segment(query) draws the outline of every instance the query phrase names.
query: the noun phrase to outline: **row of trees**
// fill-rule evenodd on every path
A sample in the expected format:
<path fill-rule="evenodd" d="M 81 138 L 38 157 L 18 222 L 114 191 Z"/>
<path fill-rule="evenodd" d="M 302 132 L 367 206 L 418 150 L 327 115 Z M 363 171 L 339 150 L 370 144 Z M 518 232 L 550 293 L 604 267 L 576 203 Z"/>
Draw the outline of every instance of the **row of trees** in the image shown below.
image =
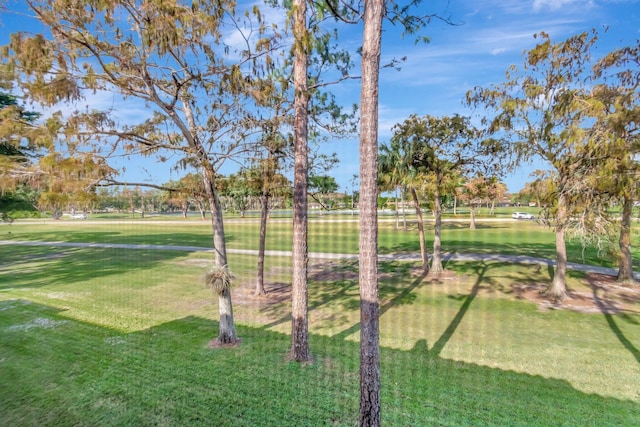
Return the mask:
<path fill-rule="evenodd" d="M 471 90 L 467 96 L 467 103 L 483 111 L 482 123 L 486 134 L 499 137 L 505 141 L 512 168 L 534 158 L 545 159 L 549 168 L 548 179 L 542 178 L 545 215 L 556 234 L 557 267 L 547 293 L 553 299 L 563 299 L 566 295 L 566 233 L 575 232 L 588 241 L 596 241 L 618 229 L 619 240 L 619 281 L 633 282 L 632 258 L 630 248 L 630 228 L 633 202 L 638 196 L 638 181 L 639 165 L 637 161 L 640 115 L 638 86 L 640 82 L 640 45 L 618 49 L 599 58 L 593 58 L 599 35 L 595 30 L 574 36 L 555 44 L 546 33 L 535 36 L 541 40 L 536 47 L 526 53 L 523 66 L 509 69 L 504 83 Z M 614 203 L 623 206 L 621 222 L 610 215 L 610 208 Z"/>
<path fill-rule="evenodd" d="M 15 33 L 0 54 L 2 60 L 0 74 L 4 90 L 15 84 L 25 99 L 50 109 L 62 104 L 65 113 L 56 113 L 34 125 L 17 115 L 2 122 L 20 126 L 8 131 L 12 146 L 42 148 L 42 156 L 23 168 L 15 158 L 2 174 L 24 182 L 34 175 L 54 176 L 49 185 L 53 194 L 92 192 L 97 185 L 137 185 L 120 182 L 108 161 L 113 156 L 155 156 L 159 162 L 175 161 L 177 166 L 198 173 L 212 219 L 212 241 L 215 251 L 214 266 L 206 280 L 217 291 L 220 316 L 217 345 L 237 344 L 230 293 L 231 276 L 228 265 L 218 172 L 225 162 L 251 158 L 259 165 L 265 178 L 262 185 L 263 209 L 267 209 L 274 179 L 287 154 L 292 152 L 294 225 L 292 293 L 292 360 L 309 361 L 307 307 L 307 193 L 309 169 L 309 141 L 355 129 L 354 114 L 339 107 L 325 87 L 330 84 L 357 77 L 349 74 L 353 64 L 349 53 L 336 48 L 333 42 L 337 34 L 328 27 L 328 18 L 352 24 L 363 22 L 361 125 L 361 209 L 373 215 L 361 215 L 361 278 L 362 298 L 367 304 L 363 312 L 361 425 L 379 425 L 379 375 L 377 346 L 376 201 L 377 101 L 381 29 L 383 16 L 413 32 L 427 23 L 432 16 L 411 16 L 412 8 L 382 1 L 309 3 L 303 0 L 283 3 L 270 2 L 270 7 L 283 8 L 287 17 L 285 24 L 265 21 L 265 8 L 238 11 L 233 0 L 210 2 L 182 2 L 175 0 L 72 2 L 64 0 L 26 0 L 26 5 L 50 35 Z M 144 104 L 148 115 L 137 121 L 132 117 L 121 119 L 109 109 L 68 107 L 93 93 L 107 92 L 120 102 Z M 261 224 L 261 242 L 266 231 Z"/>
<path fill-rule="evenodd" d="M 398 189 L 409 193 L 414 204 L 417 217 L 422 263 L 425 274 L 429 272 L 428 252 L 426 248 L 421 199 L 421 195 L 429 195 L 432 201 L 432 208 L 435 216 L 434 243 L 431 270 L 436 274 L 442 272 L 441 249 L 442 199 L 444 195 L 465 195 L 471 207 L 471 227 L 475 229 L 475 207 L 487 198 L 491 190 L 495 195 L 507 193 L 504 185 L 499 185 L 495 176 L 502 163 L 501 156 L 503 149 L 500 141 L 490 138 L 482 140 L 480 132 L 471 126 L 468 118 L 456 115 L 451 117 L 412 116 L 394 128 L 394 134 L 389 145 L 382 145 L 379 166 L 381 186 L 389 190 Z M 465 175 L 476 175 L 471 179 L 464 179 Z M 464 189 L 462 193 L 457 193 L 458 188 Z M 491 177 L 485 179 L 485 174 Z"/>
<path fill-rule="evenodd" d="M 267 22 L 262 8 L 239 12 L 232 0 L 184 3 L 176 0 L 73 2 L 62 0 L 26 0 L 27 5 L 51 35 L 16 33 L 1 51 L 1 87 L 8 92 L 14 83 L 26 99 L 49 109 L 64 103 L 64 111 L 36 121 L 9 101 L 4 104 L 0 138 L 19 152 L 4 157 L 3 174 L 18 184 L 46 175 L 51 195 L 92 193 L 98 185 L 123 185 L 107 161 L 114 156 L 153 156 L 160 162 L 172 161 L 199 182 L 203 204 L 211 214 L 214 265 L 206 280 L 217 292 L 220 318 L 216 345 L 236 344 L 221 195 L 226 181 L 218 171 L 230 160 L 258 170 L 255 187 L 250 174 L 241 188 L 257 188 L 262 201 L 257 293 L 263 292 L 264 242 L 269 201 L 279 187 L 278 176 L 289 161 L 293 170 L 293 248 L 291 360 L 309 361 L 307 283 L 307 216 L 311 141 L 340 136 L 354 129 L 354 111 L 340 108 L 326 87 L 353 78 L 351 54 L 336 48 L 327 19 L 364 24 L 361 54 L 360 156 L 361 425 L 380 424 L 379 383 L 377 252 L 377 208 L 378 184 L 409 191 L 421 218 L 420 195 L 431 194 L 437 221 L 434 254 L 439 253 L 440 195 L 449 193 L 463 175 L 469 176 L 469 187 L 487 188 L 486 181 L 472 180 L 479 175 L 495 181 L 501 170 L 511 169 L 537 155 L 548 161 L 552 170 L 547 216 L 557 232 L 558 266 L 548 295 L 562 299 L 566 266 L 565 233 L 578 225 L 591 235 L 602 235 L 601 225 L 611 223 L 604 209 L 617 197 L 624 205 L 620 237 L 622 278 L 630 272 L 630 207 L 636 194 L 637 96 L 639 54 L 636 47 L 617 50 L 599 61 L 591 61 L 590 52 L 597 39 L 595 33 L 579 35 L 556 45 L 543 33 L 541 43 L 527 54 L 524 68 L 509 70 L 505 84 L 471 90 L 466 101 L 484 113 L 481 127 L 474 128 L 467 117 L 412 117 L 397 126 L 378 163 L 378 79 L 383 17 L 413 33 L 432 19 L 432 15 L 412 16 L 410 7 L 378 0 L 361 2 L 285 2 L 286 23 Z M 149 114 L 138 121 L 117 119 L 114 111 L 67 107 L 93 93 L 107 92 L 123 102 L 144 104 Z M 423 260 L 427 271 L 424 227 L 420 223 Z M 30 151 L 40 149 L 40 158 L 29 163 Z M 174 193 L 197 187 L 171 188 Z M 442 269 L 436 261 L 431 270 Z"/>
<path fill-rule="evenodd" d="M 188 173 L 180 179 L 169 181 L 158 188 L 147 188 L 143 186 L 117 186 L 93 187 L 88 190 L 57 192 L 49 186 L 53 179 L 50 175 L 40 174 L 36 179 L 5 188 L 3 201 L 0 208 L 10 218 L 14 210 L 21 211 L 30 211 L 34 214 L 49 212 L 57 219 L 64 212 L 112 212 L 138 214 L 143 217 L 149 213 L 181 213 L 184 218 L 191 212 L 197 212 L 203 220 L 207 218 L 207 205 L 201 177 L 196 173 Z M 439 203 L 453 210 L 455 216 L 460 206 L 469 206 L 471 213 L 470 228 L 475 228 L 475 208 L 482 204 L 489 208 L 489 215 L 493 215 L 496 204 L 510 203 L 506 185 L 499 181 L 478 176 L 468 181 L 462 175 L 451 193 L 440 194 Z M 243 217 L 248 210 L 261 211 L 263 203 L 264 176 L 257 169 L 248 169 L 226 176 L 220 176 L 216 182 L 223 211 L 238 213 Z M 309 180 L 309 202 L 322 211 L 350 209 L 353 215 L 358 211 L 359 193 L 355 188 L 350 188 L 348 193 L 339 193 L 336 179 L 328 175 L 310 175 Z M 288 178 L 278 173 L 271 177 L 268 205 L 268 214 L 275 209 L 292 209 L 292 184 Z M 381 182 L 378 189 L 380 193 L 377 200 L 378 209 L 396 210 L 396 228 L 399 228 L 399 214 L 403 213 L 403 229 L 407 231 L 406 210 L 406 197 L 411 196 L 406 188 L 398 187 L 394 193 L 395 197 L 389 197 L 386 183 Z M 524 190 L 513 197 L 517 201 L 527 203 L 535 197 L 539 201 L 539 193 L 532 194 L 529 188 L 537 188 L 539 181 L 528 183 Z M 420 194 L 419 209 L 433 209 L 427 186 L 419 183 Z"/>
<path fill-rule="evenodd" d="M 526 54 L 523 68 L 511 67 L 504 83 L 468 91 L 466 103 L 482 113 L 479 127 L 472 126 L 470 118 L 455 115 L 450 117 L 412 116 L 395 127 L 390 143 L 382 146 L 379 168 L 381 185 L 389 189 L 399 188 L 409 193 L 415 205 L 424 271 L 429 272 L 427 250 L 425 246 L 420 197 L 429 197 L 435 215 L 434 242 L 431 272 L 441 272 L 441 195 L 455 193 L 465 175 L 467 182 L 464 187 L 469 195 L 473 222 L 474 200 L 482 200 L 489 193 L 504 194 L 505 189 L 498 184 L 500 176 L 533 159 L 545 159 L 550 170 L 534 172 L 534 179 L 522 192 L 542 208 L 543 220 L 555 230 L 557 263 L 553 278 L 545 293 L 556 301 L 566 297 L 566 233 L 575 233 L 587 244 L 605 244 L 612 234 L 618 232 L 619 282 L 633 282 L 630 236 L 633 203 L 639 196 L 638 176 L 640 167 L 637 156 L 640 145 L 639 132 L 640 114 L 638 88 L 640 84 L 640 47 L 621 48 L 595 61 L 591 55 L 598 39 L 597 31 L 574 36 L 555 45 L 545 33 L 537 35 L 542 41 Z M 613 211 L 613 206 L 622 206 L 622 221 Z"/>

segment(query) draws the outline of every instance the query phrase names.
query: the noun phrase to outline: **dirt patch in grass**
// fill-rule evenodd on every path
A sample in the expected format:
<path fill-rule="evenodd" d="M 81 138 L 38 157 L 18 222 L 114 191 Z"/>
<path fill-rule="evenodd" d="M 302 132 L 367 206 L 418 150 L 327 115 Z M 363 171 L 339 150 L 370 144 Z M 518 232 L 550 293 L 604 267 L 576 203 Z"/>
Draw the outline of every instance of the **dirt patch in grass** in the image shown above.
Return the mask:
<path fill-rule="evenodd" d="M 282 280 L 282 275 L 291 274 L 291 267 L 285 268 L 278 266 L 272 268 L 265 272 L 265 285 L 266 295 L 255 295 L 255 277 L 239 279 L 234 287 L 234 301 L 238 304 L 260 308 L 288 302 L 291 298 L 291 287 L 290 283 L 284 283 L 280 281 L 273 281 L 273 278 L 278 277 Z M 319 263 L 309 264 L 308 275 L 309 281 L 322 282 L 334 282 L 346 280 L 358 280 L 358 271 L 350 266 L 338 261 L 328 261 Z"/>
<path fill-rule="evenodd" d="M 580 289 L 568 289 L 566 299 L 556 302 L 549 300 L 543 293 L 548 284 L 540 283 L 522 285 L 514 284 L 512 289 L 517 299 L 523 299 L 534 302 L 542 309 L 562 309 L 575 311 L 583 313 L 597 313 L 614 314 L 622 312 L 640 313 L 640 286 L 624 286 L 617 283 L 614 276 L 595 273 L 588 273 L 583 280 L 585 286 Z"/>
<path fill-rule="evenodd" d="M 265 281 L 265 285 L 266 295 L 255 295 L 255 283 L 253 283 L 248 280 L 245 280 L 238 283 L 238 285 L 233 288 L 234 294 L 234 302 L 241 305 L 253 306 L 259 308 L 271 305 L 283 303 L 290 300 L 291 296 L 291 288 L 290 284 Z"/>
<path fill-rule="evenodd" d="M 517 283 L 498 287 L 483 283 L 479 284 L 478 294 L 494 298 L 514 298 L 533 302 L 541 309 L 557 309 L 570 310 L 583 313 L 602 313 L 613 314 L 622 312 L 640 313 L 640 286 L 624 286 L 617 283 L 615 276 L 593 273 L 588 273 L 581 281 L 581 285 L 569 289 L 565 301 L 553 302 L 543 294 L 548 284 L 543 282 Z M 269 276 L 282 278 L 282 274 L 290 273 L 291 269 L 286 272 L 279 266 L 265 273 L 266 295 L 255 295 L 255 282 L 250 278 L 239 279 L 234 289 L 234 301 L 238 304 L 264 310 L 288 304 L 291 298 L 291 283 L 269 281 Z M 421 280 L 420 286 L 435 286 L 438 291 L 457 294 L 469 292 L 469 287 L 473 286 L 475 278 L 467 274 L 461 274 L 448 270 L 438 274 L 429 273 L 425 276 L 421 267 L 413 267 L 407 270 L 411 281 Z M 357 264 L 341 261 L 327 261 L 309 265 L 309 280 L 317 282 L 335 282 L 347 280 L 358 281 Z M 379 275 L 381 281 L 405 275 L 407 272 L 381 271 Z"/>
<path fill-rule="evenodd" d="M 212 349 L 231 348 L 240 346 L 242 341 L 239 339 L 234 343 L 223 343 L 221 342 L 217 339 L 213 339 L 208 343 L 208 347 Z"/>

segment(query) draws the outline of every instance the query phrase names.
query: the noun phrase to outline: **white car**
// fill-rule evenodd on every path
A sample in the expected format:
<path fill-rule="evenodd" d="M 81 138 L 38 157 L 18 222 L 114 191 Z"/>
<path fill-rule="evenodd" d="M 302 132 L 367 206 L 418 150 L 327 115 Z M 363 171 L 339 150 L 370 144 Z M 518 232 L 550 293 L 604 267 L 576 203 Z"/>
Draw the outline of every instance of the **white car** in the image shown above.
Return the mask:
<path fill-rule="evenodd" d="M 73 214 L 71 215 L 71 219 L 88 219 L 88 215 L 84 213 L 76 213 L 78 214 Z"/>
<path fill-rule="evenodd" d="M 512 214 L 512 218 L 517 219 L 527 219 L 531 220 L 535 219 L 535 216 L 533 214 L 522 212 L 515 212 Z"/>

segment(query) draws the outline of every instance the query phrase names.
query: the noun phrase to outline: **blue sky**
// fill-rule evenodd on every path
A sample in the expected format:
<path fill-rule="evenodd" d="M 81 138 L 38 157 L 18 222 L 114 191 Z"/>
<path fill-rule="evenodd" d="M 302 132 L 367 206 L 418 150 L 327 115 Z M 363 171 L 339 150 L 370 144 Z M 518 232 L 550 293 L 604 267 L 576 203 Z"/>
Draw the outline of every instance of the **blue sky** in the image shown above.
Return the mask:
<path fill-rule="evenodd" d="M 522 52 L 535 46 L 533 34 L 543 31 L 549 33 L 554 41 L 560 41 L 572 35 L 595 28 L 602 33 L 597 52 L 603 54 L 618 47 L 634 44 L 640 36 L 640 0 L 453 0 L 425 1 L 420 10 L 447 17 L 460 25 L 451 26 L 435 19 L 422 33 L 430 38 L 430 43 L 415 45 L 411 36 L 401 39 L 398 29 L 386 24 L 383 39 L 383 63 L 395 58 L 407 57 L 400 71 L 385 69 L 381 72 L 380 103 L 380 143 L 389 141 L 393 125 L 401 122 L 411 114 L 430 115 L 473 114 L 463 104 L 464 95 L 470 88 L 503 82 L 505 73 L 510 64 L 522 64 Z M 343 191 L 348 188 L 351 177 L 358 172 L 358 140 L 354 137 L 328 143 L 323 148 L 327 153 L 336 152 L 341 163 L 329 174 L 335 176 Z M 132 159 L 121 162 L 127 166 L 123 178 L 133 181 L 153 181 L 160 183 L 179 176 L 175 173 L 170 173 L 166 165 L 159 166 L 150 162 Z M 6 44 L 9 34 L 15 31 L 38 31 L 32 20 L 11 11 L 21 7 L 20 2 L 8 1 L 9 11 L 0 14 L 0 44 Z M 121 117 L 145 117 L 145 107 L 130 102 L 123 104 L 110 94 L 96 94 L 82 103 L 99 108 L 113 106 Z M 356 80 L 331 87 L 338 99 L 346 105 L 359 102 L 359 85 Z M 509 190 L 515 192 L 522 188 L 532 170 L 546 167 L 542 162 L 522 166 L 518 172 L 505 177 Z M 356 48 L 361 42 L 361 27 L 354 26 L 340 33 L 339 44 L 346 48 Z M 274 19 L 282 19 L 282 14 L 274 14 Z M 607 26 L 606 35 L 601 32 Z"/>
<path fill-rule="evenodd" d="M 410 38 L 403 40 L 391 31 L 383 35 L 383 58 L 408 56 L 401 71 L 383 70 L 381 77 L 380 100 L 380 142 L 388 142 L 393 124 L 401 122 L 411 114 L 426 115 L 475 114 L 462 104 L 466 92 L 476 86 L 483 86 L 504 81 L 506 69 L 512 64 L 522 64 L 522 52 L 535 46 L 534 33 L 548 32 L 554 41 L 561 41 L 572 35 L 595 28 L 600 31 L 608 25 L 608 32 L 602 35 L 597 50 L 603 54 L 618 47 L 635 44 L 640 36 L 640 2 L 629 0 L 453 0 L 447 2 L 424 2 L 434 8 L 425 10 L 447 16 L 462 25 L 450 26 L 435 20 L 424 32 L 430 38 L 430 43 L 415 45 Z M 504 178 L 511 192 L 517 192 L 528 181 L 530 172 L 537 168 L 545 168 L 544 162 L 524 166 L 517 172 Z M 354 161 L 348 161 L 345 155 L 340 168 L 346 171 L 358 168 Z"/>

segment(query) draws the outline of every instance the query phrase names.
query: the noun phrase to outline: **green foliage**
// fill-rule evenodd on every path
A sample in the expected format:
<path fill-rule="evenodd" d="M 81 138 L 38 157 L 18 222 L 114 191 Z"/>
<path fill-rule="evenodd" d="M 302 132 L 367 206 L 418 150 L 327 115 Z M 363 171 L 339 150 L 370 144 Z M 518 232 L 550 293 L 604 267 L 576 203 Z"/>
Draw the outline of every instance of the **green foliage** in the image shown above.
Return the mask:
<path fill-rule="evenodd" d="M 27 186 L 22 185 L 16 188 L 16 191 L 6 193 L 0 196 L 0 213 L 2 216 L 2 221 L 11 221 L 15 219 L 35 217 L 40 216 L 40 212 L 35 208 L 36 201 L 38 197 L 38 193 L 29 189 Z"/>
<path fill-rule="evenodd" d="M 337 191 L 339 187 L 334 177 L 326 175 L 311 175 L 309 178 L 309 191 L 324 194 L 332 193 Z"/>

